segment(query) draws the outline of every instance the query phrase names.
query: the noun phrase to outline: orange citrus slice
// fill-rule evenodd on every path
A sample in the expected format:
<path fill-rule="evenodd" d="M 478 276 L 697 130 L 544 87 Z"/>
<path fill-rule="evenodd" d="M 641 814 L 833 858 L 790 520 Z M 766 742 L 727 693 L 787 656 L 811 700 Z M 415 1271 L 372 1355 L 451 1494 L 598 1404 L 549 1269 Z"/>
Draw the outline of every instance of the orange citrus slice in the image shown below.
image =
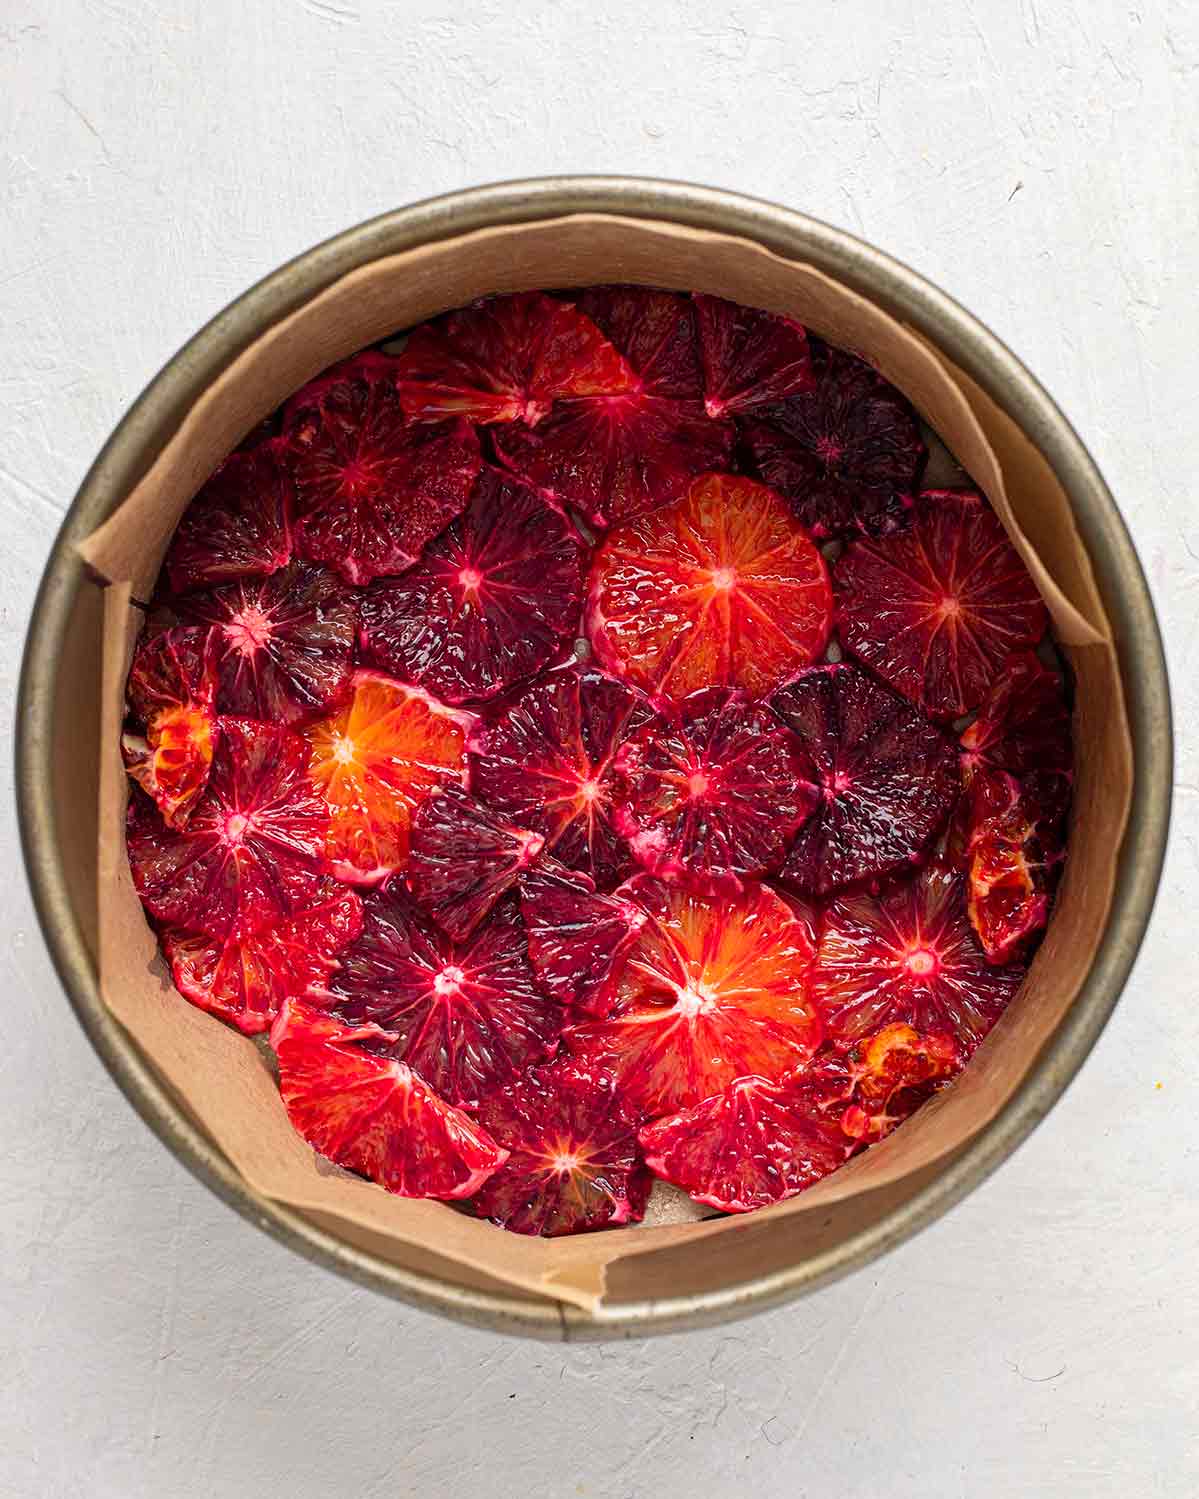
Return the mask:
<path fill-rule="evenodd" d="M 692 1107 L 747 1074 L 775 1081 L 806 1061 L 819 1044 L 822 1028 L 807 997 L 807 978 L 813 952 L 807 929 L 778 896 L 763 886 L 750 885 L 734 900 L 720 900 L 698 895 L 639 876 L 623 888 L 648 915 L 623 968 L 610 1017 L 572 1027 L 565 1036 L 582 1069 L 610 1073 L 647 1118 Z"/>
<path fill-rule="evenodd" d="M 311 749 L 310 776 L 331 813 L 326 855 L 337 876 L 353 883 L 372 884 L 402 866 L 408 855 L 410 822 L 417 808 L 434 789 L 465 780 L 466 740 L 475 720 L 471 714 L 445 706 L 422 690 L 370 671 L 358 671 L 353 678 L 349 703 L 338 712 L 306 730 Z"/>
<path fill-rule="evenodd" d="M 595 556 L 590 587 L 587 628 L 596 654 L 609 670 L 661 698 L 677 700 L 698 689 L 715 685 L 744 687 L 755 698 L 767 692 L 822 653 L 830 626 L 831 590 L 824 558 L 783 499 L 770 489 L 746 479 L 711 473 L 696 478 L 680 500 L 611 531 Z"/>

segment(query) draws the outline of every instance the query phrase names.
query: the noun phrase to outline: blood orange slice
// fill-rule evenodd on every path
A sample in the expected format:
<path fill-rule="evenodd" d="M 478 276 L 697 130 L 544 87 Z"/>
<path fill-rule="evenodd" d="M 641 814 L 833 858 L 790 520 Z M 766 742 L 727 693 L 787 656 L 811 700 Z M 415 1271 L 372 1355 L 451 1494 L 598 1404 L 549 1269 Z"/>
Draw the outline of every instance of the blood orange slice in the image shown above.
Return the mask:
<path fill-rule="evenodd" d="M 398 386 L 405 413 L 418 422 L 459 415 L 483 423 L 523 421 L 535 427 L 557 399 L 623 393 L 633 388 L 636 379 L 629 367 L 590 319 L 572 305 L 537 291 L 487 299 L 415 329 L 398 359 Z"/>
<path fill-rule="evenodd" d="M 823 557 L 778 495 L 753 481 L 709 473 L 696 480 L 679 502 L 612 531 L 596 553 L 590 585 L 587 627 L 597 655 L 609 669 L 661 698 L 677 700 L 700 688 L 716 685 L 744 687 L 752 696 L 761 696 L 820 654 L 828 636 L 831 607 L 830 587 Z"/>
<path fill-rule="evenodd" d="M 1033 581 L 998 520 L 979 494 L 971 491 L 930 491 L 922 496 L 909 533 L 850 542 L 835 566 L 838 629 L 844 646 L 891 685 L 935 717 L 954 719 L 977 707 L 1012 652 L 1037 642 L 1045 632 L 1048 614 Z"/>
<path fill-rule="evenodd" d="M 406 881 L 416 901 L 448 935 L 460 941 L 469 935 L 505 892 L 513 887 L 521 873 L 536 861 L 545 845 L 543 836 L 507 823 L 458 787 L 447 786 L 427 798 L 414 817 Z"/>
<path fill-rule="evenodd" d="M 616 820 L 639 863 L 659 878 L 735 888 L 739 878 L 778 867 L 793 833 L 815 805 L 816 791 L 800 777 L 805 773 L 791 738 L 764 705 L 750 703 L 741 691 L 710 687 L 686 697 L 671 720 L 652 723 L 626 742 L 619 755 L 620 776 Z"/>
<path fill-rule="evenodd" d="M 843 1132 L 836 1109 L 830 1109 L 818 1092 L 787 1081 L 772 1083 L 757 1075 L 735 1079 L 724 1090 L 686 1109 L 642 1127 L 639 1138 L 649 1167 L 655 1174 L 687 1191 L 695 1200 L 728 1212 L 747 1212 L 796 1195 L 844 1163 L 856 1148 L 856 1141 Z"/>
<path fill-rule="evenodd" d="M 708 419 L 699 402 L 668 400 L 641 391 L 628 394 L 587 398 L 560 403 L 546 420 L 533 429 L 522 422 L 495 429 L 493 439 L 498 459 L 557 508 L 573 507 L 593 526 L 620 524 L 679 499 L 697 474 L 730 466 L 735 438 L 733 423 Z"/>
<path fill-rule="evenodd" d="M 706 413 L 713 418 L 743 412 L 812 389 L 814 380 L 806 330 L 795 320 L 711 296 L 693 295 L 703 363 Z"/>
<path fill-rule="evenodd" d="M 989 965 L 969 925 L 961 877 L 935 863 L 908 880 L 896 883 L 877 896 L 865 892 L 839 896 L 826 907 L 810 992 L 831 1038 L 840 1047 L 850 1047 L 886 1025 L 900 1022 L 920 1031 L 950 1034 L 968 1058 L 1020 986 L 1024 971 L 1018 965 L 1000 969 Z"/>
<path fill-rule="evenodd" d="M 919 860 L 949 815 L 960 786 L 957 759 L 951 741 L 906 702 L 851 665 L 840 663 L 811 667 L 771 695 L 770 707 L 797 738 L 802 775 L 820 791 L 816 810 L 799 831 L 783 865 L 782 878 L 809 894 L 822 895 L 845 884 L 878 876 Z"/>
<path fill-rule="evenodd" d="M 1060 826 L 1069 786 L 1064 777 L 1029 777 L 1024 783 L 1003 772 L 981 771 L 974 773 L 969 794 L 970 818 L 967 848 L 967 907 L 969 918 L 988 961 L 1001 965 L 1022 954 L 1049 919 L 1054 878 L 1063 855 Z"/>
<path fill-rule="evenodd" d="M 963 731 L 961 738 L 963 768 L 968 777 L 976 770 L 1002 770 L 1018 775 L 1040 770 L 1068 771 L 1072 761 L 1070 718 L 1059 677 L 1045 668 L 1033 652 L 1022 652 L 1009 659 L 980 706 L 976 719 Z"/>
<path fill-rule="evenodd" d="M 882 1138 L 907 1118 L 937 1090 L 961 1071 L 962 1061 L 953 1037 L 945 1033 L 921 1034 L 908 1025 L 894 1022 L 867 1039 L 857 1050 L 854 1101 L 841 1117 L 841 1128 L 854 1139 L 871 1140 Z"/>
<path fill-rule="evenodd" d="M 567 1030 L 564 1039 L 584 1070 L 613 1076 L 645 1118 L 689 1108 L 727 1086 L 733 1079 L 755 1073 L 774 1081 L 807 1059 L 820 1043 L 820 1025 L 806 994 L 812 951 L 805 929 L 779 897 L 764 887 L 750 886 L 733 899 L 716 900 L 641 877 L 621 889 L 646 911 L 649 918 L 631 950 L 617 986 L 615 1003 L 610 1018 L 584 1022 Z"/>
<path fill-rule="evenodd" d="M 465 780 L 466 739 L 474 722 L 473 716 L 447 707 L 422 690 L 362 669 L 353 675 L 350 702 L 335 714 L 309 727 L 307 734 L 312 753 L 310 776 L 329 811 L 327 855 L 338 877 L 356 883 L 373 883 L 402 866 L 408 856 L 410 822 L 417 808 L 434 789 Z"/>
<path fill-rule="evenodd" d="M 622 744 L 644 727 L 660 721 L 640 692 L 597 671 L 571 667 L 546 674 L 525 688 L 492 722 L 483 725 L 471 739 L 470 784 L 475 794 L 514 822 L 544 834 L 547 846 L 561 863 L 589 874 L 601 888 L 612 889 L 632 868 L 627 846 L 613 823 L 619 788 L 614 767 Z"/>
<path fill-rule="evenodd" d="M 214 705 L 217 678 L 215 638 L 211 630 L 178 628 L 143 637 L 136 650 L 127 684 L 127 700 L 132 713 L 145 726 L 145 736 L 123 735 L 122 745 L 128 773 L 156 803 L 168 827 L 183 828 L 208 781 L 218 729 Z"/>
<path fill-rule="evenodd" d="M 528 1067 L 544 1060 L 555 1051 L 566 1012 L 537 988 L 528 958 L 524 933 L 514 898 L 501 902 L 467 942 L 457 944 L 432 924 L 394 882 L 363 897 L 364 917 L 362 933 L 341 956 L 327 1000 L 348 1023 L 376 1022 L 389 1032 L 388 1054 L 410 1065 L 450 1103 L 470 1105 L 509 1091 Z"/>
<path fill-rule="evenodd" d="M 346 695 L 358 618 L 350 594 L 332 573 L 297 562 L 265 578 L 241 580 L 206 592 L 194 592 L 173 602 L 182 619 L 212 627 L 217 633 L 219 684 L 217 704 L 221 712 L 293 726 L 324 712 Z"/>
<path fill-rule="evenodd" d="M 180 593 L 199 587 L 209 587 L 239 578 L 270 575 L 291 559 L 291 480 L 282 463 L 278 443 L 269 438 L 249 450 L 232 453 L 202 487 L 184 513 L 175 532 L 164 565 L 173 591 Z"/>
<path fill-rule="evenodd" d="M 754 414 L 741 431 L 756 474 L 786 497 L 803 523 L 818 537 L 846 535 L 860 530 L 874 535 L 904 526 L 926 453 L 916 416 L 902 395 L 859 358 L 813 340 L 812 347 L 814 387 Z"/>
<path fill-rule="evenodd" d="M 629 898 L 600 894 L 587 874 L 547 865 L 527 872 L 520 880 L 520 905 L 527 936 L 529 957 L 541 989 L 563 1005 L 571 1005 L 601 1019 L 610 1013 L 618 980 L 629 953 L 647 919 L 645 913 Z"/>
<path fill-rule="evenodd" d="M 251 1035 L 268 1029 L 285 999 L 322 992 L 337 964 L 337 954 L 356 937 L 363 924 L 359 896 L 331 878 L 323 883 L 311 906 L 294 916 L 266 918 L 220 938 L 167 930 L 162 933 L 162 944 L 177 989 L 191 1002 Z"/>
<path fill-rule="evenodd" d="M 301 1001 L 288 1000 L 270 1032 L 279 1067 L 281 1093 L 292 1126 L 319 1153 L 344 1168 L 364 1176 L 402 1197 L 456 1199 L 471 1196 L 506 1159 L 508 1154 L 466 1114 L 446 1102 L 404 1062 L 377 1052 L 390 1038 L 375 1025 L 351 1027 Z"/>
<path fill-rule="evenodd" d="M 488 1130 L 509 1153 L 507 1161 L 478 1191 L 473 1202 L 476 1213 L 516 1233 L 551 1236 L 596 1230 L 642 1219 L 652 1179 L 642 1163 L 637 1140 L 637 1117 L 608 1080 L 594 1080 L 557 1064 L 532 1073 L 517 1088 L 490 1096 L 479 1113 Z"/>
<path fill-rule="evenodd" d="M 637 376 L 642 393 L 672 400 L 701 401 L 703 396 L 703 376 L 693 302 L 686 295 L 634 286 L 603 286 L 588 289 L 578 299 L 579 309 L 590 317 L 630 364 Z"/>
<path fill-rule="evenodd" d="M 231 931 L 303 911 L 314 903 L 320 886 L 328 813 L 307 780 L 307 747 L 302 738 L 280 727 L 230 717 L 223 720 L 207 787 L 182 830 L 165 826 L 150 800 L 135 795 L 128 813 L 127 846 L 135 885 L 144 905 L 157 920 L 183 930 L 224 937 Z"/>
<path fill-rule="evenodd" d="M 465 507 L 480 466 L 479 444 L 473 429 L 463 420 L 428 425 L 405 423 L 396 384 L 396 361 L 379 354 L 365 354 L 334 368 L 293 396 L 285 416 L 284 438 L 295 483 L 296 543 L 300 555 L 338 570 L 348 583 L 361 585 L 380 575 L 400 572 L 417 561 L 426 543 Z"/>
<path fill-rule="evenodd" d="M 579 619 L 584 550 L 575 532 L 561 516 L 549 511 L 528 488 L 490 468 L 483 475 L 464 515 L 428 548 L 422 562 L 402 577 L 377 582 L 361 602 L 365 646 L 376 664 L 408 680 L 418 681 L 450 703 L 489 698 L 544 667 L 576 633 Z"/>

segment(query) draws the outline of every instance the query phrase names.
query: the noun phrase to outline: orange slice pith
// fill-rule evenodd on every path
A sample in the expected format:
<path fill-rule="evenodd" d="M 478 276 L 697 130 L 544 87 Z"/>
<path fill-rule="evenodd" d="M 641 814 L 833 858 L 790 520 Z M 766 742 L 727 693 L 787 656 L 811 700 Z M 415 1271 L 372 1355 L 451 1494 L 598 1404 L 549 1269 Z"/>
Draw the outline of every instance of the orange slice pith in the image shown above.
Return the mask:
<path fill-rule="evenodd" d="M 752 1073 L 773 1081 L 808 1060 L 821 1040 L 821 1028 L 807 997 L 807 979 L 813 951 L 807 930 L 778 896 L 764 887 L 749 886 L 734 900 L 712 899 L 639 877 L 624 887 L 650 915 L 627 959 L 609 1019 L 576 1025 L 566 1037 L 581 1064 L 614 1073 L 619 1085 L 648 1118 L 691 1107 L 741 1077 Z"/>
<path fill-rule="evenodd" d="M 660 697 L 676 700 L 700 688 L 716 685 L 739 686 L 758 697 L 816 658 L 826 644 L 831 612 L 831 589 L 823 556 L 776 492 L 747 479 L 712 473 L 696 478 L 682 499 L 612 531 L 597 552 L 591 579 L 588 624 L 592 644 L 605 667 Z"/>
<path fill-rule="evenodd" d="M 338 877 L 354 883 L 373 883 L 400 867 L 407 857 L 411 819 L 417 807 L 435 788 L 465 779 L 466 740 L 474 721 L 473 715 L 443 705 L 422 690 L 370 671 L 359 671 L 353 679 L 350 701 L 342 710 L 306 730 L 311 748 L 310 776 L 331 812 L 326 856 Z"/>

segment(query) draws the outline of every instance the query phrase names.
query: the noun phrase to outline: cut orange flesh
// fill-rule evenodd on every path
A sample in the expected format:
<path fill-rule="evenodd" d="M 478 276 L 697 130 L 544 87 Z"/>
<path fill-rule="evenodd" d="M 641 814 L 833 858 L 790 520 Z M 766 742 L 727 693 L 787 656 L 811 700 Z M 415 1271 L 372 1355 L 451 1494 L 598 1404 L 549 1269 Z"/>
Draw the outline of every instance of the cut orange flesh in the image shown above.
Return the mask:
<path fill-rule="evenodd" d="M 750 480 L 710 473 L 695 480 L 681 500 L 613 530 L 597 552 L 591 578 L 588 619 L 591 642 L 604 666 L 658 697 L 675 701 L 698 689 L 714 685 L 743 687 L 755 698 L 769 691 L 823 652 L 830 624 L 831 588 L 823 556 L 777 493 Z"/>
<path fill-rule="evenodd" d="M 465 780 L 466 740 L 474 721 L 473 715 L 443 705 L 422 690 L 369 671 L 359 671 L 353 679 L 351 700 L 343 710 L 307 729 L 312 755 L 309 774 L 331 812 L 327 856 L 337 876 L 355 883 L 374 883 L 402 866 L 408 854 L 410 824 L 415 811 L 433 789 Z"/>

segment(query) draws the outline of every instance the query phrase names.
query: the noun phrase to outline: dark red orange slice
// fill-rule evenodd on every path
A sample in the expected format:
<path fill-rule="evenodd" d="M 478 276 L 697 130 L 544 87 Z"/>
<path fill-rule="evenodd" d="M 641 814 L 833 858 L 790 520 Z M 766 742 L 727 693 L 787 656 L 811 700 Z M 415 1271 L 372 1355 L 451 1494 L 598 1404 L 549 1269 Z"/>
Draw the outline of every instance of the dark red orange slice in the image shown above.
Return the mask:
<path fill-rule="evenodd" d="M 904 1023 L 918 1031 L 948 1034 L 967 1058 L 990 1029 L 1021 984 L 1025 972 L 1019 964 L 1001 968 L 990 965 L 970 926 L 961 877 L 936 863 L 910 878 L 895 883 L 878 895 L 863 892 L 837 897 L 826 908 L 811 980 L 811 995 L 832 1041 L 848 1049 L 889 1024 Z"/>
<path fill-rule="evenodd" d="M 329 822 L 326 807 L 312 789 L 307 772 L 308 755 L 305 740 L 285 729 L 254 721 L 223 718 L 207 786 L 182 830 L 165 826 L 151 802 L 136 794 L 128 812 L 127 843 L 134 883 L 145 906 L 157 920 L 180 929 L 218 937 L 305 910 L 316 900 L 324 871 L 323 857 Z"/>
<path fill-rule="evenodd" d="M 362 585 L 377 576 L 401 572 L 419 558 L 426 544 L 465 507 L 481 464 L 478 440 L 469 424 L 459 419 L 430 425 L 406 422 L 396 386 L 397 362 L 374 352 L 345 362 L 324 374 L 292 398 L 285 415 L 284 442 L 295 484 L 295 541 L 301 556 L 336 569 L 350 584 Z"/>
<path fill-rule="evenodd" d="M 546 674 L 525 688 L 494 719 L 482 721 L 470 744 L 470 786 L 478 797 L 517 824 L 544 834 L 547 848 L 559 862 L 589 874 L 600 888 L 611 889 L 632 870 L 631 857 L 614 821 L 622 792 L 615 772 L 618 754 L 629 736 L 660 720 L 642 694 L 601 672 L 570 667 Z"/>
<path fill-rule="evenodd" d="M 526 487 L 493 469 L 486 469 L 464 515 L 428 548 L 422 562 L 401 577 L 378 581 L 363 598 L 361 610 L 365 649 L 374 663 L 404 679 L 420 683 L 449 703 L 488 699 L 538 671 L 562 654 L 579 629 L 585 549 L 573 528 Z"/>
<path fill-rule="evenodd" d="M 329 1002 L 348 1023 L 376 1022 L 389 1033 L 388 1053 L 411 1066 L 449 1102 L 469 1106 L 510 1091 L 527 1069 L 554 1054 L 565 1019 L 564 1008 L 538 988 L 529 962 L 524 934 L 514 897 L 500 903 L 468 940 L 456 944 L 422 914 L 396 881 L 363 897 L 364 915 L 362 934 L 342 953 L 330 986 Z"/>
<path fill-rule="evenodd" d="M 1048 614 L 1032 579 L 989 505 L 974 491 L 940 491 L 923 494 L 909 530 L 903 534 L 851 541 L 835 565 L 836 621 L 842 645 L 887 682 L 934 717 L 950 720 L 976 709 L 1012 652 L 1036 643 L 1045 632 Z"/>
<path fill-rule="evenodd" d="M 801 774 L 818 792 L 815 810 L 799 830 L 783 864 L 781 877 L 802 891 L 819 897 L 846 885 L 918 863 L 949 816 L 960 786 L 957 757 L 951 740 L 907 702 L 852 665 L 839 663 L 810 667 L 775 692 L 768 701 L 772 710 L 794 735 Z"/>
<path fill-rule="evenodd" d="M 546 1237 L 602 1229 L 641 1219 L 652 1183 L 637 1146 L 637 1116 L 608 1079 L 593 1079 L 557 1064 L 530 1073 L 516 1088 L 491 1095 L 479 1112 L 490 1134 L 509 1152 L 507 1161 L 477 1192 L 472 1203 L 477 1214 L 515 1232 Z"/>
<path fill-rule="evenodd" d="M 622 393 L 632 389 L 636 379 L 624 360 L 587 316 L 567 302 L 536 291 L 486 299 L 415 329 L 398 358 L 398 387 L 405 412 L 414 420 L 425 421 L 458 415 L 483 424 L 523 421 L 535 427 L 558 399 Z"/>

